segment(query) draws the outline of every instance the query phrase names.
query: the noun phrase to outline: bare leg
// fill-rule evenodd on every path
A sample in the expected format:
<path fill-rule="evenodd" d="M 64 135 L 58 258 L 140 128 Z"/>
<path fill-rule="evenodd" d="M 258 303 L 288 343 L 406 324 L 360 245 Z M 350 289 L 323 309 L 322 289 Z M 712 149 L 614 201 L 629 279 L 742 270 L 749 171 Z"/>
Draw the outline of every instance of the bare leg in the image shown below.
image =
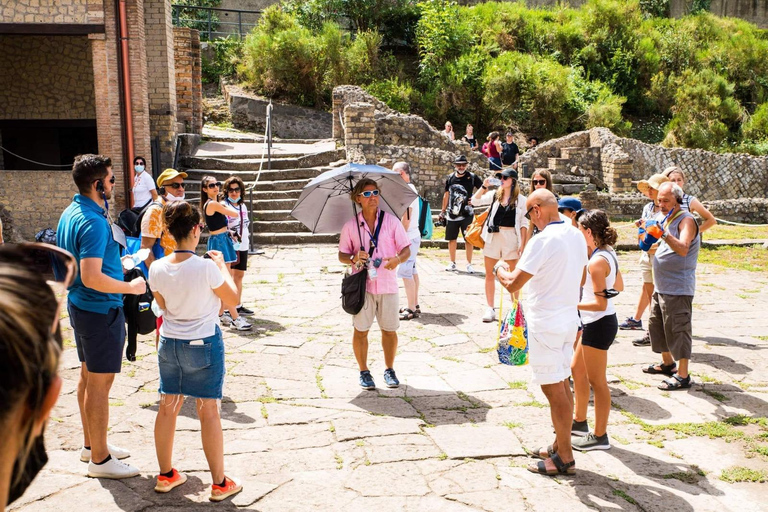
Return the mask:
<path fill-rule="evenodd" d="M 680 377 L 684 378 L 688 377 L 688 373 L 689 359 L 680 359 L 678 362 L 677 369 L 677 373 Z M 670 356 L 671 358 L 671 353 Z"/>
<path fill-rule="evenodd" d="M 184 402 L 184 395 L 172 395 L 162 394 L 156 420 L 154 431 L 155 444 L 160 473 L 168 473 L 172 468 L 172 457 L 177 417 Z"/>
<path fill-rule="evenodd" d="M 456 259 L 457 240 L 449 240 L 448 245 L 450 261 L 455 263 Z"/>
<path fill-rule="evenodd" d="M 224 480 L 224 459 L 223 436 L 218 406 L 218 401 L 214 399 L 197 399 L 196 401 L 198 416 L 201 423 L 201 432 L 203 448 L 214 483 L 219 484 Z"/>
<path fill-rule="evenodd" d="M 495 277 L 493 274 L 493 268 L 498 260 L 484 255 L 485 277 L 485 291 L 488 307 L 494 308 L 495 290 Z"/>
<path fill-rule="evenodd" d="M 467 263 L 471 265 L 473 254 L 474 246 L 465 240 L 465 247 Z"/>
<path fill-rule="evenodd" d="M 418 305 L 419 301 L 418 300 L 418 295 L 420 282 L 419 281 L 419 277 L 417 273 L 414 273 L 413 278 L 415 286 L 415 300 L 414 298 L 415 305 Z"/>
<path fill-rule="evenodd" d="M 109 393 L 116 374 L 89 373 L 84 400 L 84 405 L 91 449 L 91 460 L 101 462 L 109 456 L 107 444 L 107 432 L 109 420 Z"/>
<path fill-rule="evenodd" d="M 575 414 L 574 419 L 580 422 L 586 420 L 590 393 L 590 385 L 587 374 L 587 368 L 584 356 L 584 347 L 578 341 L 571 364 L 571 369 L 574 385 L 575 405 L 574 403 Z M 605 377 L 605 371 L 602 376 Z"/>
<path fill-rule="evenodd" d="M 368 331 L 359 331 L 354 328 L 353 343 L 353 349 L 360 371 L 368 370 L 367 364 L 368 346 Z"/>
<path fill-rule="evenodd" d="M 238 304 L 242 304 L 243 279 L 245 272 L 241 270 L 233 269 L 229 269 L 232 276 L 237 289 L 238 297 Z"/>
<path fill-rule="evenodd" d="M 83 446 L 90 447 L 90 437 L 88 428 L 87 415 L 85 404 L 86 391 L 87 387 L 89 373 L 85 361 L 81 365 L 81 370 L 77 390 L 77 397 L 83 431 Z"/>
<path fill-rule="evenodd" d="M 506 260 L 504 261 L 508 264 L 510 271 L 511 271 L 515 270 L 518 259 L 513 259 L 515 260 Z M 519 291 L 511 295 L 515 299 L 519 299 L 520 293 Z"/>
<path fill-rule="evenodd" d="M 398 345 L 398 337 L 396 331 L 388 331 L 382 330 L 382 347 L 383 349 L 386 368 L 394 368 L 394 362 Z"/>
<path fill-rule="evenodd" d="M 418 278 L 416 274 L 414 274 L 413 278 L 403 278 L 404 289 L 405 289 L 407 299 L 408 309 L 415 311 L 416 306 L 417 302 L 417 280 Z"/>
<path fill-rule="evenodd" d="M 642 289 L 635 316 L 634 317 L 635 320 L 640 320 L 645 310 L 650 304 L 654 289 L 654 283 L 644 283 Z"/>
<path fill-rule="evenodd" d="M 556 433 L 557 452 L 563 462 L 566 463 L 574 460 L 571 442 L 571 428 L 573 413 L 573 405 L 570 399 L 569 392 L 566 392 L 563 381 L 557 383 L 541 386 L 542 390 L 549 402 L 551 409 L 551 417 Z M 545 462 L 547 469 L 555 469 L 554 463 L 548 458 Z M 565 384 L 569 384 L 566 379 Z"/>
<path fill-rule="evenodd" d="M 607 350 L 602 350 L 591 347 L 581 347 L 585 364 L 588 379 L 594 393 L 595 424 L 594 433 L 597 436 L 603 436 L 606 432 L 611 405 L 611 400 L 610 391 L 606 380 L 607 358 Z"/>

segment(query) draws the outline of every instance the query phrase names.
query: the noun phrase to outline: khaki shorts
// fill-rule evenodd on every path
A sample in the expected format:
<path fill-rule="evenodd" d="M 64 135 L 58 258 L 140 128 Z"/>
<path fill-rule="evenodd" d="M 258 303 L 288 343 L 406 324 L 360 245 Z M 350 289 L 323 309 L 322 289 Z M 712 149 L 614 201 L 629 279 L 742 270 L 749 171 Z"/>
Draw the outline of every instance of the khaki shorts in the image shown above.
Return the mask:
<path fill-rule="evenodd" d="M 500 228 L 500 231 L 496 233 L 488 233 L 486 242 L 483 249 L 484 256 L 498 260 L 514 260 L 519 259 L 519 242 L 515 228 Z"/>
<path fill-rule="evenodd" d="M 353 316 L 353 324 L 356 331 L 365 332 L 369 331 L 375 318 L 377 321 L 381 330 L 395 332 L 399 327 L 399 296 L 397 293 L 391 294 L 373 294 L 366 292 L 365 300 L 363 308 L 359 313 Z"/>
<path fill-rule="evenodd" d="M 644 251 L 641 251 L 641 255 L 639 260 L 642 277 L 644 284 L 653 284 L 653 280 L 652 255 Z"/>
<path fill-rule="evenodd" d="M 573 356 L 573 347 L 578 327 L 574 325 L 572 329 L 563 332 L 551 333 L 535 333 L 530 330 L 528 339 L 529 347 L 529 361 L 533 374 L 532 383 L 539 385 L 555 384 L 569 378 L 571 374 L 571 363 Z"/>

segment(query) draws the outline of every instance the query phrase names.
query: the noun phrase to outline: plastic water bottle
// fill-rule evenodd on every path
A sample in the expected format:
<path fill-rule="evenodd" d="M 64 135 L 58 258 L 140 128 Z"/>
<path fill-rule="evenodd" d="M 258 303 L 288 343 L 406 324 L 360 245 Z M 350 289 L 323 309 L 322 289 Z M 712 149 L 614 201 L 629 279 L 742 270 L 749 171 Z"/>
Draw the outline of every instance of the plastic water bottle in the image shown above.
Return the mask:
<path fill-rule="evenodd" d="M 147 259 L 150 253 L 150 249 L 146 248 L 138 250 L 136 254 L 130 255 L 130 258 L 124 258 L 122 261 L 123 268 L 127 271 L 129 271 L 133 269 L 142 262 Z"/>
<path fill-rule="evenodd" d="M 500 179 L 496 178 L 489 178 L 488 181 L 489 185 L 492 186 L 497 186 L 495 187 L 501 186 L 502 182 Z"/>

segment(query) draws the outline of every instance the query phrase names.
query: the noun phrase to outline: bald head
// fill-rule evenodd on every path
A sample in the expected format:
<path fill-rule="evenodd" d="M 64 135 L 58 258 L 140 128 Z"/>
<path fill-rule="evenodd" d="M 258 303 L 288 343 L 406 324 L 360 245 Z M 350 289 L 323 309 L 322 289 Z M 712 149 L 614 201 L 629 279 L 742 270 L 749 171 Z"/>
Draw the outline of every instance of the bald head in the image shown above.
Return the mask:
<path fill-rule="evenodd" d="M 530 212 L 530 220 L 539 230 L 543 230 L 550 222 L 558 221 L 560 217 L 558 211 L 558 203 L 553 193 L 546 189 L 538 189 L 529 195 L 526 204 L 526 210 Z"/>

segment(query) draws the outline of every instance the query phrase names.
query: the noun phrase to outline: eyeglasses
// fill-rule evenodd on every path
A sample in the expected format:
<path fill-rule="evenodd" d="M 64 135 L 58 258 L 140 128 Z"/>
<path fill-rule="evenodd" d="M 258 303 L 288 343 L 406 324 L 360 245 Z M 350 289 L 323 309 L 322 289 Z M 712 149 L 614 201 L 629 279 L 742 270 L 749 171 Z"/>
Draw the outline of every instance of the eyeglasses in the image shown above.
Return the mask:
<path fill-rule="evenodd" d="M 540 180 L 531 180 L 533 185 L 543 185 L 545 186 L 547 182 L 545 181 L 547 180 L 544 179 Z"/>
<path fill-rule="evenodd" d="M 236 187 L 234 188 L 230 188 L 227 190 L 229 194 L 230 193 L 235 193 L 235 192 L 239 193 L 241 190 L 241 188 L 240 187 Z"/>
<path fill-rule="evenodd" d="M 365 198 L 376 197 L 380 194 L 379 190 L 368 190 L 370 191 L 365 191 L 358 194 L 359 196 L 363 196 Z"/>
<path fill-rule="evenodd" d="M 528 209 L 524 216 L 525 216 L 526 219 L 531 220 L 530 214 L 535 207 L 539 207 L 540 205 L 536 204 L 538 205 L 532 205 L 531 208 Z"/>
<path fill-rule="evenodd" d="M 168 187 L 175 189 L 184 188 L 184 184 L 182 183 L 170 183 L 163 186 Z"/>
<path fill-rule="evenodd" d="M 221 187 L 221 183 L 219 182 L 215 182 L 207 185 L 205 188 L 211 189 L 212 188 L 219 188 Z"/>

